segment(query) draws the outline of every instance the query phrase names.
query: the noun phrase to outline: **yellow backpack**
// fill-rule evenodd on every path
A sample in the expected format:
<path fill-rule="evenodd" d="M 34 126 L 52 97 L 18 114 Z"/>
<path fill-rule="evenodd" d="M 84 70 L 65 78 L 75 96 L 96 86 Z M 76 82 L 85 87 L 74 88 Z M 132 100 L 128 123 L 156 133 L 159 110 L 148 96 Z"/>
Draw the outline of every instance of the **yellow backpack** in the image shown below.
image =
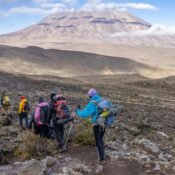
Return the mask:
<path fill-rule="evenodd" d="M 3 105 L 10 105 L 10 99 L 8 95 L 5 95 L 3 98 Z"/>

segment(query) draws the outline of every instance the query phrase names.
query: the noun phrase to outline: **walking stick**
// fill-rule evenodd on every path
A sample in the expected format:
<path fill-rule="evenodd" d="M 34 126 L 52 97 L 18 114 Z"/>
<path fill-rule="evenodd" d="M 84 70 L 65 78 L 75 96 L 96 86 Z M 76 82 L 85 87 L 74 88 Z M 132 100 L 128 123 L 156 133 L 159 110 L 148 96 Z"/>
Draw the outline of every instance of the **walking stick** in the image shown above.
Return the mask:
<path fill-rule="evenodd" d="M 67 136 L 65 144 L 65 148 L 67 146 L 68 140 L 73 127 L 73 123 L 72 123 Z"/>

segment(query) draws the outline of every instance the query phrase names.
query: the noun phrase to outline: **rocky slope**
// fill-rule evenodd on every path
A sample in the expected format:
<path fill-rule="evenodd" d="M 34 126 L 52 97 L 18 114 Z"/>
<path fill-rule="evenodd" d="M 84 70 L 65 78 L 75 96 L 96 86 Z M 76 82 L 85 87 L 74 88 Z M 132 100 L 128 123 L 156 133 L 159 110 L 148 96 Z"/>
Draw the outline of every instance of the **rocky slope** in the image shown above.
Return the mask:
<path fill-rule="evenodd" d="M 101 84 L 96 83 L 95 85 L 77 82 L 76 84 L 68 79 L 53 78 L 39 77 L 41 79 L 36 81 L 37 78 L 22 76 L 15 76 L 8 74 L 0 73 L 0 92 L 5 89 L 8 89 L 12 102 L 12 106 L 14 110 L 12 126 L 5 126 L 1 123 L 0 133 L 1 161 L 6 158 L 5 162 L 10 164 L 5 166 L 0 166 L 0 172 L 12 173 L 21 175 L 27 173 L 32 168 L 38 173 L 44 173 L 51 174 L 55 173 L 72 174 L 76 173 L 87 174 L 94 174 L 95 171 L 93 166 L 96 163 L 95 148 L 91 147 L 84 147 L 75 145 L 70 143 L 70 151 L 62 157 L 58 154 L 50 158 L 43 157 L 42 160 L 32 160 L 24 162 L 13 155 L 13 151 L 16 146 L 24 144 L 20 138 L 21 134 L 18 127 L 18 119 L 16 115 L 16 111 L 20 96 L 25 93 L 32 104 L 32 108 L 33 110 L 39 95 L 43 95 L 47 98 L 49 98 L 49 92 L 61 88 L 63 89 L 66 96 L 72 109 L 78 104 L 86 104 L 87 100 L 85 95 L 90 87 L 95 86 L 103 96 L 112 100 L 113 102 L 124 106 L 124 108 L 120 114 L 120 121 L 114 125 L 113 129 L 107 130 L 105 138 L 106 148 L 106 153 L 108 156 L 108 162 L 106 166 L 104 166 L 104 174 L 116 175 L 116 169 L 122 175 L 158 175 L 162 174 L 167 175 L 175 175 L 175 149 L 174 151 L 175 142 L 174 138 L 175 128 L 174 124 L 175 114 L 174 102 L 175 100 L 175 78 L 171 77 L 164 79 L 155 80 L 145 79 L 141 80 L 134 78 L 134 80 L 126 77 L 126 81 L 122 82 L 118 79 L 111 77 L 115 83 L 111 85 Z M 80 162 L 83 170 L 77 167 Z M 77 163 L 76 165 L 72 164 L 70 160 Z M 0 116 L 0 120 L 4 119 L 4 116 Z M 68 168 L 64 168 L 66 163 Z M 87 149 L 90 154 L 87 155 Z M 58 166 L 58 163 L 63 166 Z M 51 165 L 48 164 L 50 161 Z"/>

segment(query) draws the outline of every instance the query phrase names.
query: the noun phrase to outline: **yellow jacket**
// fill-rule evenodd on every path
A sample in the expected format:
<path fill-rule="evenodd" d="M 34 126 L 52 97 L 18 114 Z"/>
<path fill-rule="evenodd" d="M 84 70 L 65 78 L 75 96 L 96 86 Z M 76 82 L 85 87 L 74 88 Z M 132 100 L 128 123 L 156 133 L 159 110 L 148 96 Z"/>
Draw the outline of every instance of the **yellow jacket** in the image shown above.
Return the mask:
<path fill-rule="evenodd" d="M 24 99 L 20 101 L 19 105 L 18 114 L 23 113 L 21 112 L 25 112 L 24 109 L 24 105 L 27 101 L 28 100 Z"/>

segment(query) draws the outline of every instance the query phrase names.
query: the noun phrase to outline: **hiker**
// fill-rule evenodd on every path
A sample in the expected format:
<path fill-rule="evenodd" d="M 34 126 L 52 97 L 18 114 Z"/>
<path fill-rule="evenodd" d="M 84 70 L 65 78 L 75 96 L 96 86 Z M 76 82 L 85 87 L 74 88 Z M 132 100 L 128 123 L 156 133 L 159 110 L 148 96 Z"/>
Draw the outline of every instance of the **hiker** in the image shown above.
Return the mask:
<path fill-rule="evenodd" d="M 10 108 L 11 104 L 10 103 L 10 99 L 8 93 L 5 91 L 3 91 L 1 101 L 1 111 L 3 115 L 7 115 L 11 113 L 11 109 Z"/>
<path fill-rule="evenodd" d="M 21 96 L 21 100 L 20 100 L 18 112 L 20 124 L 21 130 L 24 130 L 28 128 L 28 114 L 30 110 L 30 106 L 28 101 L 27 100 L 25 96 Z M 26 127 L 23 126 L 23 119 L 25 119 L 25 125 Z"/>
<path fill-rule="evenodd" d="M 44 101 L 46 100 L 42 97 L 39 97 L 38 105 L 37 106 L 35 110 L 34 118 L 36 123 L 36 126 L 35 133 L 41 135 L 39 136 L 49 138 L 49 131 L 48 124 L 49 110 L 49 106 L 47 102 Z"/>
<path fill-rule="evenodd" d="M 56 111 L 55 107 L 56 103 L 56 93 L 51 93 L 50 95 L 49 110 L 49 123 L 53 128 L 53 122 L 56 118 Z"/>
<path fill-rule="evenodd" d="M 56 122 L 56 111 L 55 107 L 56 103 L 56 93 L 52 92 L 50 95 L 49 110 L 49 118 L 48 122 L 49 124 L 50 138 L 55 138 L 55 132 L 54 130 Z"/>
<path fill-rule="evenodd" d="M 67 103 L 65 99 L 65 98 L 60 90 L 59 90 L 57 95 L 56 96 L 56 102 L 55 104 L 56 114 L 55 118 L 56 117 L 53 121 L 54 125 L 55 136 L 58 143 L 59 148 L 60 148 L 59 152 L 62 153 L 68 150 L 67 149 L 67 148 L 64 141 L 64 124 L 65 124 L 72 121 L 71 115 L 70 117 L 70 111 L 67 105 Z M 71 120 L 69 120 L 70 118 Z"/>
<path fill-rule="evenodd" d="M 94 88 L 91 88 L 88 93 L 90 100 L 86 107 L 83 109 L 81 111 L 80 107 L 81 108 L 79 105 L 76 111 L 76 115 L 80 117 L 81 118 L 86 118 L 91 117 L 91 120 L 93 128 L 94 135 L 97 149 L 99 158 L 99 163 L 101 164 L 105 164 L 105 155 L 104 148 L 103 137 L 105 132 L 105 128 L 99 125 L 97 121 L 98 117 L 98 109 L 96 104 L 94 103 L 99 103 L 102 99 Z"/>
<path fill-rule="evenodd" d="M 35 113 L 34 111 L 31 115 L 31 117 L 29 123 L 29 128 L 31 131 L 33 127 L 34 129 L 35 135 L 37 133 L 36 128 L 35 116 L 34 118 L 35 114 Z"/>

